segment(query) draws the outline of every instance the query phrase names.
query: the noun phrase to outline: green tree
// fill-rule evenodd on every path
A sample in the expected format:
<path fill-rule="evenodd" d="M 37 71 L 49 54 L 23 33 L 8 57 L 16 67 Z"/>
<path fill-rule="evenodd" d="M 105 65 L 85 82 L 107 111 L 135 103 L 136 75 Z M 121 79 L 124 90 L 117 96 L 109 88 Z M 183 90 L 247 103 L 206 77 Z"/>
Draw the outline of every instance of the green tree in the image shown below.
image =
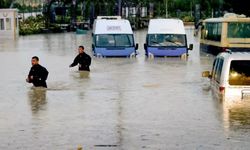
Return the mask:
<path fill-rule="evenodd" d="M 0 0 L 0 8 L 9 8 L 11 4 L 13 1 L 14 0 Z"/>

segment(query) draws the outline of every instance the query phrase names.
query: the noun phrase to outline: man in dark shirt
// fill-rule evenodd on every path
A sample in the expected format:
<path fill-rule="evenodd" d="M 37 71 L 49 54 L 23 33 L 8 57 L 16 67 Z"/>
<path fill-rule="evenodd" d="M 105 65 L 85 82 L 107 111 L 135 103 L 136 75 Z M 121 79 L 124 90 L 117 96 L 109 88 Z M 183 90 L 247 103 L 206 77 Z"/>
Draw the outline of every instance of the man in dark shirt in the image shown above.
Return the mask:
<path fill-rule="evenodd" d="M 48 73 L 49 73 L 46 68 L 45 68 L 39 64 L 39 58 L 37 56 L 33 56 L 31 62 L 32 66 L 28 75 L 28 78 L 25 80 L 29 83 L 34 83 L 32 84 L 36 87 L 43 87 L 47 88 L 46 79 L 47 81 Z"/>
<path fill-rule="evenodd" d="M 91 63 L 91 57 L 89 55 L 84 52 L 84 48 L 83 46 L 79 46 L 78 51 L 79 49 L 79 53 L 75 58 L 73 62 L 69 67 L 73 67 L 79 64 L 79 71 L 90 71 L 89 65 L 90 67 Z"/>

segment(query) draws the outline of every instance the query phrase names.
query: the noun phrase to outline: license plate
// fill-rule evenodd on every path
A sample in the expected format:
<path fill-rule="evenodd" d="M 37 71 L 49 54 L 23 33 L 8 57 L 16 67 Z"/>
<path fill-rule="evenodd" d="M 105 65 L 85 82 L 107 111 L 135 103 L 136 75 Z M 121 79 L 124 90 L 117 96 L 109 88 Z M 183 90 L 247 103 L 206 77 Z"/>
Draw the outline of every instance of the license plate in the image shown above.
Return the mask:
<path fill-rule="evenodd" d="M 250 90 L 242 90 L 241 94 L 242 92 L 242 99 L 247 98 L 249 98 L 250 96 Z"/>

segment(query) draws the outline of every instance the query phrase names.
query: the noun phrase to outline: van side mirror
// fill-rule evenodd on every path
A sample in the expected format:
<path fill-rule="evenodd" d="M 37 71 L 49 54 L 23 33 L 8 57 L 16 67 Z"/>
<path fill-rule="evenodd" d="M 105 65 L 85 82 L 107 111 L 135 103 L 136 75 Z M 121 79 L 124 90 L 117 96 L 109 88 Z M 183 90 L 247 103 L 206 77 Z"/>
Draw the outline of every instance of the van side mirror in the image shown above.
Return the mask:
<path fill-rule="evenodd" d="M 188 50 L 193 50 L 193 44 L 190 44 Z"/>
<path fill-rule="evenodd" d="M 135 50 L 138 50 L 139 47 L 138 43 L 136 43 L 135 48 Z"/>
<path fill-rule="evenodd" d="M 206 71 L 202 72 L 202 77 L 210 78 L 211 80 L 212 75 L 211 77 L 210 71 Z"/>
<path fill-rule="evenodd" d="M 144 46 L 144 50 L 147 50 L 147 44 L 145 42 Z"/>
<path fill-rule="evenodd" d="M 92 51 L 94 51 L 94 44 L 92 44 Z"/>

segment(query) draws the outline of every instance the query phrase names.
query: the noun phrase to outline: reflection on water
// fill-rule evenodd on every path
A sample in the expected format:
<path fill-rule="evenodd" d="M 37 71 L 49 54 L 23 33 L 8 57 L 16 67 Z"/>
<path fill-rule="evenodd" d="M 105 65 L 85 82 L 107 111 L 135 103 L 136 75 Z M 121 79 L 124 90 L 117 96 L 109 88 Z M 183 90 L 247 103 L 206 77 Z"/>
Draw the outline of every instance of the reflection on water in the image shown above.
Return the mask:
<path fill-rule="evenodd" d="M 88 79 L 89 77 L 90 72 L 88 71 L 79 71 L 79 78 L 84 79 Z"/>
<path fill-rule="evenodd" d="M 70 77 L 72 78 L 75 83 L 68 86 L 71 86 L 68 88 L 72 89 L 76 88 L 76 89 L 83 85 L 84 84 L 88 83 L 90 79 L 90 75 L 91 73 L 87 71 L 75 71 L 70 73 Z"/>
<path fill-rule="evenodd" d="M 47 90 L 44 88 L 35 87 L 31 88 L 28 92 L 28 96 L 32 112 L 34 113 L 38 113 L 40 109 L 41 110 L 44 110 L 46 106 L 47 101 L 46 94 Z"/>
<path fill-rule="evenodd" d="M 244 106 L 242 107 L 243 106 L 239 107 L 233 108 L 229 110 L 229 117 L 230 127 L 242 128 L 246 129 L 250 129 L 250 108 L 249 108 L 250 106 Z"/>
<path fill-rule="evenodd" d="M 223 110 L 223 116 L 225 128 L 232 131 L 239 129 L 250 129 L 250 101 L 248 100 L 239 100 L 237 101 L 223 100 L 221 103 Z"/>

